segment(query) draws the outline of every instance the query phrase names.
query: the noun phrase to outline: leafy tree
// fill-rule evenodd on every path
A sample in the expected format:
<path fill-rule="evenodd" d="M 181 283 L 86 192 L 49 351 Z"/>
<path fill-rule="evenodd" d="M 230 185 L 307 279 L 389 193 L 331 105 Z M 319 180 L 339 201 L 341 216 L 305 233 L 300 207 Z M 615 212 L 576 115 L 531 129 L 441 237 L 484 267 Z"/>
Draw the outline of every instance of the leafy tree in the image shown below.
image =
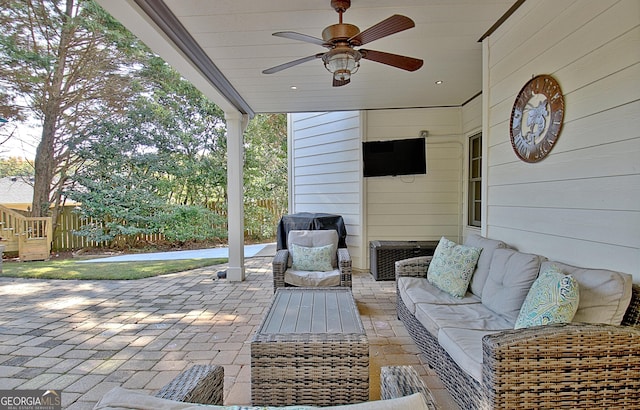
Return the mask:
<path fill-rule="evenodd" d="M 190 236 L 196 239 L 225 235 L 214 228 L 223 225 L 212 213 L 226 208 L 226 129 L 221 110 L 162 60 L 153 54 L 91 0 L 0 0 L 0 97 L 1 115 L 14 121 L 38 121 L 42 126 L 42 137 L 36 152 L 33 210 L 35 215 L 46 215 L 51 203 L 58 204 L 63 193 L 81 203 L 83 215 L 103 222 L 88 227 L 83 233 L 97 240 L 134 236 L 138 234 L 162 232 L 169 238 L 181 241 Z M 245 173 L 247 227 L 259 227 L 268 215 L 260 204 L 276 199 L 286 204 L 286 117 L 280 113 L 254 117 L 245 135 L 246 154 Z"/>
<path fill-rule="evenodd" d="M 285 214 L 288 202 L 287 189 L 288 172 L 287 163 L 287 120 L 285 114 L 259 114 L 251 120 L 244 134 L 245 150 L 244 179 L 245 195 L 245 228 L 259 238 L 267 237 L 275 235 L 275 229 L 280 215 L 274 215 L 273 209 L 281 209 L 281 214 Z"/>
<path fill-rule="evenodd" d="M 154 149 L 167 160 L 166 176 L 161 194 L 174 203 L 189 205 L 198 205 L 215 208 L 226 196 L 226 127 L 222 110 L 209 100 L 198 90 L 158 57 L 154 57 L 147 60 L 140 73 L 141 81 L 148 85 L 149 95 L 139 97 L 137 106 L 147 114 L 145 118 L 146 125 L 154 131 L 152 136 Z"/>
<path fill-rule="evenodd" d="M 226 155 L 225 129 L 221 110 L 206 98 L 165 63 L 154 55 L 140 62 L 142 67 L 137 74 L 143 92 L 133 101 L 125 114 L 112 116 L 88 129 L 82 139 L 73 148 L 86 165 L 72 177 L 78 185 L 67 194 L 82 204 L 80 209 L 84 216 L 105 222 L 86 226 L 81 233 L 95 240 L 111 240 L 118 237 L 134 237 L 139 234 L 162 233 L 170 240 L 208 239 L 226 236 L 217 227 L 224 226 L 224 221 L 205 207 L 214 199 L 223 200 L 226 183 L 226 170 L 223 166 Z"/>
<path fill-rule="evenodd" d="M 7 120 L 4 118 L 0 117 L 0 154 L 2 153 L 1 146 L 10 140 L 17 129 L 15 127 L 11 128 L 7 128 L 6 126 Z M 3 103 L 0 103 L 0 107 L 1 105 Z"/>
<path fill-rule="evenodd" d="M 132 58 L 141 47 L 134 37 L 91 0 L 0 0 L 0 25 L 3 29 L 0 35 L 0 101 L 5 102 L 13 118 L 36 120 L 42 125 L 42 135 L 36 151 L 34 193 L 32 211 L 35 216 L 46 216 L 51 202 L 58 203 L 69 173 L 78 165 L 78 159 L 70 148 L 70 141 L 82 134 L 82 130 L 97 119 L 119 112 L 124 112 L 133 90 L 130 75 L 135 69 Z"/>
<path fill-rule="evenodd" d="M 220 204 L 226 204 L 226 165 L 223 153 L 226 147 L 224 135 L 218 130 L 214 139 L 208 134 L 189 133 L 181 134 L 172 124 L 181 124 L 191 117 L 189 128 L 207 129 L 214 125 L 219 126 L 217 117 L 196 115 L 198 103 L 208 106 L 208 100 L 172 97 L 182 102 L 183 110 L 173 112 L 169 121 L 165 114 L 166 107 L 155 98 L 165 95 L 171 82 L 165 82 L 163 91 L 141 97 L 124 118 L 108 121 L 93 130 L 76 149 L 87 165 L 73 178 L 78 182 L 78 188 L 68 193 L 71 198 L 81 203 L 80 209 L 84 216 L 105 223 L 85 226 L 81 233 L 96 241 L 109 240 L 124 236 L 133 237 L 139 234 L 163 233 L 167 239 L 182 242 L 226 237 L 223 218 L 209 209 L 222 210 Z M 274 235 L 272 230 L 260 231 L 262 226 L 275 227 L 277 222 L 266 208 L 259 206 L 276 198 L 282 198 L 281 206 L 286 207 L 286 116 L 273 114 L 257 116 L 246 132 L 246 227 L 260 237 Z"/>
<path fill-rule="evenodd" d="M 208 209 L 201 206 L 180 205 L 170 206 L 170 212 L 166 214 L 164 225 L 161 230 L 167 240 L 183 243 L 190 241 L 202 241 L 227 237 L 224 218 L 218 214 Z"/>
<path fill-rule="evenodd" d="M 6 159 L 0 158 L 0 178 L 4 177 L 13 176 L 33 176 L 33 165 L 29 162 L 20 158 L 16 157 L 10 157 Z"/>

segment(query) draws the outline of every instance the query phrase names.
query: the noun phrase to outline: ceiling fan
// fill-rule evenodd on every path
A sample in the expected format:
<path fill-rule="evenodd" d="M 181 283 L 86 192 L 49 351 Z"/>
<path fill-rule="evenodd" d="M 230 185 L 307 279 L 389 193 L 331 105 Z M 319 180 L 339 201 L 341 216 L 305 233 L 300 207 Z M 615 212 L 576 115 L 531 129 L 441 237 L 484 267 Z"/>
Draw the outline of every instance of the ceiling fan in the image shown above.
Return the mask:
<path fill-rule="evenodd" d="M 322 39 L 297 32 L 287 31 L 273 33 L 274 36 L 316 44 L 328 48 L 329 51 L 309 56 L 288 62 L 262 71 L 265 74 L 272 74 L 283 70 L 318 58 L 322 59 L 325 66 L 333 75 L 333 87 L 343 86 L 349 83 L 351 77 L 359 68 L 361 59 L 366 59 L 409 71 L 417 71 L 423 64 L 423 60 L 405 56 L 372 50 L 355 48 L 373 41 L 415 27 L 414 23 L 410 18 L 400 15 L 394 15 L 361 32 L 357 26 L 343 22 L 342 15 L 351 5 L 351 0 L 331 0 L 331 5 L 339 15 L 339 23 L 326 27 L 322 33 Z"/>

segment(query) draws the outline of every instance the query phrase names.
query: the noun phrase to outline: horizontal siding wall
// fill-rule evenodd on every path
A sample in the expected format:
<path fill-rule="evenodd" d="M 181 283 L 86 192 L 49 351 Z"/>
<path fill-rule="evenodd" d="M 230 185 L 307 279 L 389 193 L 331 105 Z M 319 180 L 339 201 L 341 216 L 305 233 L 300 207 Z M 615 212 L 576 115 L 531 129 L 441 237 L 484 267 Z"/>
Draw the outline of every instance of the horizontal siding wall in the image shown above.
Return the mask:
<path fill-rule="evenodd" d="M 636 283 L 640 282 L 640 2 L 636 0 L 541 0 L 525 2 L 505 24 L 487 39 L 485 62 L 489 80 L 487 137 L 483 140 L 488 143 L 488 219 L 485 227 L 488 236 L 501 239 L 526 252 L 543 254 L 549 258 L 580 266 L 606 268 L 631 273 Z M 562 133 L 548 158 L 536 164 L 523 163 L 516 156 L 509 141 L 509 117 L 517 93 L 532 75 L 550 74 L 558 81 L 564 94 L 566 111 Z"/>
<path fill-rule="evenodd" d="M 346 112 L 304 113 L 289 114 L 289 140 L 290 180 L 290 212 L 321 212 L 342 215 L 347 229 L 347 243 L 354 268 L 363 268 L 362 232 L 361 133 L 361 113 L 357 111 Z"/>
<path fill-rule="evenodd" d="M 367 141 L 387 140 L 419 137 L 420 130 L 426 130 L 430 133 L 426 140 L 427 164 L 427 175 L 365 178 L 366 218 L 366 247 L 372 240 L 438 240 L 443 236 L 459 242 L 461 233 L 462 183 L 462 168 L 464 160 L 464 147 L 462 133 L 461 108 L 451 108 L 410 109 L 396 110 L 379 110 L 367 112 L 365 137 Z"/>

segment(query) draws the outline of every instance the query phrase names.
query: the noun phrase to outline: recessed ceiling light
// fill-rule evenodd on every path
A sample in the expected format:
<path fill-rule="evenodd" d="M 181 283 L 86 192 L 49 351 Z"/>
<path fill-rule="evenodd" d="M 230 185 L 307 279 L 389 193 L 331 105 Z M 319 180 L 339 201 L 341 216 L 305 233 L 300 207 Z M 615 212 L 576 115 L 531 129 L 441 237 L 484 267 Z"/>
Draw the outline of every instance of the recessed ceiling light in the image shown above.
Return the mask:
<path fill-rule="evenodd" d="M 439 80 L 435 81 L 435 84 L 438 85 L 442 85 L 443 83 L 443 81 L 442 80 Z"/>
<path fill-rule="evenodd" d="M 290 89 L 293 90 L 297 90 L 298 89 L 297 86 L 291 86 Z"/>

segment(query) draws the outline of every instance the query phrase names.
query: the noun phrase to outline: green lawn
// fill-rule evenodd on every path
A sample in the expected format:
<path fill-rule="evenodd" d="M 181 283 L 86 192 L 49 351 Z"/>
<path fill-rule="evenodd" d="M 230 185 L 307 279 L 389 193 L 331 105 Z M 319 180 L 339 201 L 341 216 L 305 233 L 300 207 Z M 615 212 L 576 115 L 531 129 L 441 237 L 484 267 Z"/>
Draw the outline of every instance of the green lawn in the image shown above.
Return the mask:
<path fill-rule="evenodd" d="M 103 262 L 81 263 L 75 260 L 36 261 L 32 262 L 3 262 L 0 277 L 8 277 L 42 279 L 89 280 L 131 280 L 190 270 L 202 267 L 227 263 L 229 259 L 223 258 L 211 258 L 207 259 L 198 259 L 128 262 Z"/>

